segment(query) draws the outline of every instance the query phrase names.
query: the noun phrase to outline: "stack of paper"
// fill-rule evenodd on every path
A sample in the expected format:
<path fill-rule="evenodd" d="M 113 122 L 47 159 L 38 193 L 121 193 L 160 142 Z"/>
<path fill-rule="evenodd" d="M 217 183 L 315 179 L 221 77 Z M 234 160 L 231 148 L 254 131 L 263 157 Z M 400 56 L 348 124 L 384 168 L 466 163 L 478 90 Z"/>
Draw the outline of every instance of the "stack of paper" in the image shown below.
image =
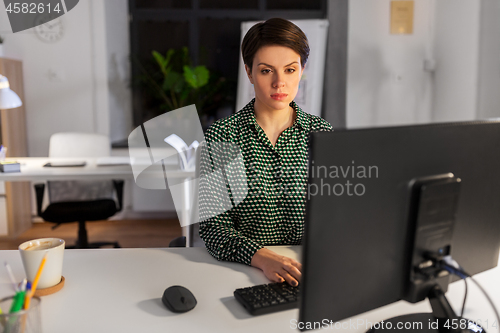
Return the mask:
<path fill-rule="evenodd" d="M 181 159 L 181 169 L 191 169 L 195 167 L 195 153 L 196 149 L 199 145 L 199 142 L 197 140 L 193 141 L 189 147 L 187 145 L 184 140 L 177 135 L 173 134 L 164 139 L 165 142 L 169 144 L 176 149 Z"/>
<path fill-rule="evenodd" d="M 1 162 L 0 163 L 0 172 L 8 173 L 9 172 L 20 172 L 20 163 L 17 162 L 3 161 Z"/>

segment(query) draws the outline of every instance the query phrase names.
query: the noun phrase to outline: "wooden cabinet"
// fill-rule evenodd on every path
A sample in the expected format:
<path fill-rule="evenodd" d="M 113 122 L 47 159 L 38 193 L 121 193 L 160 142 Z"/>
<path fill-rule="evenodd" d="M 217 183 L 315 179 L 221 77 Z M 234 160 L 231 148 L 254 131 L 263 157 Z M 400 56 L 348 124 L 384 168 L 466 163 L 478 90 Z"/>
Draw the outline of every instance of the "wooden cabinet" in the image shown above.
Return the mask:
<path fill-rule="evenodd" d="M 15 237 L 30 228 L 32 223 L 31 218 L 31 182 L 5 182 L 5 192 L 0 194 L 0 214 L 0 224 L 2 223 L 2 216 L 7 218 L 6 225 L 0 227 L 0 237 Z M 25 109 L 24 105 L 15 109 L 1 110 L 1 144 L 7 147 L 7 157 L 27 157 L 27 143 Z M 12 90 L 17 93 L 23 102 L 25 101 L 24 95 L 23 80 L 22 62 L 18 60 L 0 58 L 0 73 L 8 78 Z"/>

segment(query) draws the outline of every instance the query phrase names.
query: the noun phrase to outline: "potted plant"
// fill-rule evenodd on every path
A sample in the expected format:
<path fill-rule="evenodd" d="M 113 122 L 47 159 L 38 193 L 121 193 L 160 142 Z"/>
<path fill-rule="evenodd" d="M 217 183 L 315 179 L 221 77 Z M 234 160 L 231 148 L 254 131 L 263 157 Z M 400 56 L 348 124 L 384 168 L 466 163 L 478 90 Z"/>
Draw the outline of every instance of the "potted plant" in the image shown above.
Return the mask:
<path fill-rule="evenodd" d="M 178 49 L 169 49 L 164 55 L 156 51 L 152 51 L 152 58 L 149 64 L 145 65 L 136 60 L 136 62 L 141 74 L 137 79 L 144 92 L 149 96 L 149 105 L 155 110 L 142 118 L 147 120 L 165 112 L 177 109 L 188 105 L 195 104 L 199 114 L 203 127 L 207 128 L 213 120 L 214 110 L 216 110 L 224 100 L 225 78 L 211 72 L 203 65 L 193 66 L 189 54 L 188 47 Z"/>

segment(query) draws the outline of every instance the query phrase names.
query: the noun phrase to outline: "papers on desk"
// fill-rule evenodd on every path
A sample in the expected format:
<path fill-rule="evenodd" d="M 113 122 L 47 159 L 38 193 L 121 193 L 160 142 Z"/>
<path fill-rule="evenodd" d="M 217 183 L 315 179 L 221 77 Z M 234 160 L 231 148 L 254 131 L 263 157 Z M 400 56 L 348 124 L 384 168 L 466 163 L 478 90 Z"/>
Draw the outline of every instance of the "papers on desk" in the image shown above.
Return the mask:
<path fill-rule="evenodd" d="M 82 167 L 86 165 L 86 161 L 51 161 L 53 162 L 49 162 L 43 165 L 45 167 Z"/>
<path fill-rule="evenodd" d="M 199 145 L 199 142 L 196 140 L 193 141 L 189 147 L 187 145 L 185 141 L 176 134 L 172 134 L 163 140 L 169 144 L 174 148 L 175 148 L 179 155 L 181 159 L 181 163 L 180 167 L 185 170 L 194 168 L 195 164 L 195 159 L 194 157 L 196 149 Z"/>
<path fill-rule="evenodd" d="M 127 156 L 113 156 L 109 157 L 104 157 L 98 158 L 96 162 L 97 166 L 107 166 L 126 165 L 130 165 L 130 158 Z"/>

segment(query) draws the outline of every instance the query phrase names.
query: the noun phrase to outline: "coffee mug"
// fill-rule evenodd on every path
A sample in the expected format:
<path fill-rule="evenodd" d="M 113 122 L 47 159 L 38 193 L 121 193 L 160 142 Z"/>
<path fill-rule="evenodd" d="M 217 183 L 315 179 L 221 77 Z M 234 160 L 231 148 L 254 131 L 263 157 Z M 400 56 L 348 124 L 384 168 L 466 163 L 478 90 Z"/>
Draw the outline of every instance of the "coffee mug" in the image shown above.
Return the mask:
<path fill-rule="evenodd" d="M 28 280 L 33 283 L 43 257 L 47 253 L 45 265 L 38 282 L 37 289 L 42 289 L 51 287 L 57 285 L 61 280 L 62 274 L 63 258 L 65 245 L 65 241 L 63 239 L 55 238 L 43 238 L 29 241 L 22 243 L 19 247 L 19 249 L 26 275 Z"/>

